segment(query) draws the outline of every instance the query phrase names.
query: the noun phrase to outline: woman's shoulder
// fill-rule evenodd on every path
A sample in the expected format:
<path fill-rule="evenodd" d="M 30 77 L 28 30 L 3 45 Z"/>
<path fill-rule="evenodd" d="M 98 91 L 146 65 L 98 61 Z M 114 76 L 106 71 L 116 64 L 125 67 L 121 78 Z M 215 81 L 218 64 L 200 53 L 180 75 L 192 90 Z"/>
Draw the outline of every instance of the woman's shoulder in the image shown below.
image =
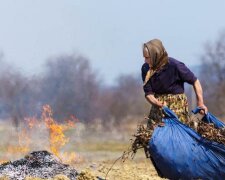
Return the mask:
<path fill-rule="evenodd" d="M 169 64 L 173 65 L 177 65 L 182 63 L 182 62 L 172 57 L 169 57 Z"/>
<path fill-rule="evenodd" d="M 174 58 L 170 57 L 169 58 L 169 65 L 172 67 L 178 67 L 182 65 L 184 65 L 184 63 Z"/>

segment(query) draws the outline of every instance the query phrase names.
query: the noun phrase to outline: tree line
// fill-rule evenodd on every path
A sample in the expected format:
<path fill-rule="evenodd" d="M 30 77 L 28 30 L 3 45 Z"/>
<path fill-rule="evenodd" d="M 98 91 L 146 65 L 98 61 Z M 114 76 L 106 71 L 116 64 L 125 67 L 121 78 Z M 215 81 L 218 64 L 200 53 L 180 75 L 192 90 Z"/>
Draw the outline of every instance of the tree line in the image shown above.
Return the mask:
<path fill-rule="evenodd" d="M 144 114 L 148 114 L 149 108 L 145 100 L 142 85 L 141 74 L 136 74 L 120 75 L 117 79 L 115 85 L 106 85 L 101 79 L 99 74 L 92 68 L 88 59 L 83 56 L 74 54 L 70 55 L 64 55 L 49 59 L 46 63 L 44 71 L 41 75 L 33 77 L 28 77 L 18 71 L 13 67 L 9 65 L 1 58 L 0 77 L 0 119 L 12 119 L 16 127 L 26 117 L 35 116 L 40 117 L 41 113 L 41 109 L 44 104 L 48 104 L 52 107 L 55 119 L 62 121 L 73 115 L 79 119 L 86 123 L 90 123 L 96 119 L 101 119 L 105 126 L 112 121 L 118 126 L 127 116 L 140 116 L 144 118 Z M 202 62 L 200 69 L 199 78 L 202 82 L 206 104 L 211 112 L 218 116 L 225 116 L 225 34 L 223 32 L 215 42 L 210 43 L 206 43 L 203 54 L 201 58 Z"/>
<path fill-rule="evenodd" d="M 55 118 L 60 121 L 70 118 L 71 115 L 86 123 L 90 123 L 97 118 L 102 120 L 102 121 L 107 127 L 107 123 L 112 120 L 116 123 L 119 124 L 124 117 L 128 115 L 142 115 L 144 106 L 143 101 L 144 101 L 140 78 L 135 75 L 121 75 L 118 79 L 116 84 L 111 86 L 106 86 L 104 82 L 101 81 L 98 73 L 92 68 L 88 59 L 84 57 L 75 54 L 71 55 L 65 55 L 50 59 L 46 62 L 44 71 L 40 76 L 30 77 L 25 76 L 14 68 L 1 60 L 0 77 L 0 119 L 12 119 L 16 127 L 25 117 L 35 116 L 40 117 L 41 115 L 41 110 L 43 105 L 48 104 L 52 107 Z"/>

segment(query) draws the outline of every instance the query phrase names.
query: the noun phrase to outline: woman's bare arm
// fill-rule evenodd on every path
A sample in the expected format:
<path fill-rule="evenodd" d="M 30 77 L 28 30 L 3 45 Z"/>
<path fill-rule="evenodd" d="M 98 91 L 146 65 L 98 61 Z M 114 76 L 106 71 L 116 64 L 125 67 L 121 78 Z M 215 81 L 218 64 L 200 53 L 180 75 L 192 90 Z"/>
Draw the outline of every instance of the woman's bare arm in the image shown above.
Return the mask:
<path fill-rule="evenodd" d="M 165 104 L 164 103 L 159 101 L 155 98 L 153 94 L 150 94 L 146 96 L 145 97 L 149 103 L 150 103 L 159 107 L 160 108 L 162 108 Z"/>
<path fill-rule="evenodd" d="M 201 84 L 199 80 L 198 79 L 194 82 L 193 86 L 196 96 L 197 102 L 197 106 L 204 110 L 206 114 L 208 112 L 208 108 L 204 105 L 203 94 L 203 92 Z"/>

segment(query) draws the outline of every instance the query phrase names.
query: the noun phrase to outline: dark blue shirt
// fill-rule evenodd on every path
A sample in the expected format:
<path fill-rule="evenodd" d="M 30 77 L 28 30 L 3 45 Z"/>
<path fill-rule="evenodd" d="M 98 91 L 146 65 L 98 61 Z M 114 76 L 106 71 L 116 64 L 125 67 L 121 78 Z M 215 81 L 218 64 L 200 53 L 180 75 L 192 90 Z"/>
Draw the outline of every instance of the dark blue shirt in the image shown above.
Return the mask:
<path fill-rule="evenodd" d="M 185 64 L 173 58 L 169 57 L 169 62 L 161 69 L 153 75 L 143 88 L 145 93 L 145 95 L 152 94 L 179 94 L 184 93 L 184 83 L 186 82 L 193 85 L 193 84 L 197 79 L 195 75 L 193 73 L 189 68 L 187 68 Z M 149 65 L 145 62 L 142 67 L 142 76 L 143 82 L 149 69 Z"/>

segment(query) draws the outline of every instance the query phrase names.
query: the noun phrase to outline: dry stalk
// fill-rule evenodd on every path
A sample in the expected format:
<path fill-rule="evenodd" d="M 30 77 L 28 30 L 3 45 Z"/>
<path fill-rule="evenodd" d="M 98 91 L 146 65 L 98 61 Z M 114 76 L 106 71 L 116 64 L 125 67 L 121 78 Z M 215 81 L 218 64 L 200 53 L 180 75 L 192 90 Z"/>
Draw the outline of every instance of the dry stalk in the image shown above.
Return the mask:
<path fill-rule="evenodd" d="M 214 124 L 212 123 L 207 123 L 203 121 L 199 118 L 196 116 L 192 116 L 187 124 L 189 127 L 193 129 L 204 138 L 210 141 L 212 141 L 220 143 L 225 145 L 225 128 L 216 128 Z"/>

